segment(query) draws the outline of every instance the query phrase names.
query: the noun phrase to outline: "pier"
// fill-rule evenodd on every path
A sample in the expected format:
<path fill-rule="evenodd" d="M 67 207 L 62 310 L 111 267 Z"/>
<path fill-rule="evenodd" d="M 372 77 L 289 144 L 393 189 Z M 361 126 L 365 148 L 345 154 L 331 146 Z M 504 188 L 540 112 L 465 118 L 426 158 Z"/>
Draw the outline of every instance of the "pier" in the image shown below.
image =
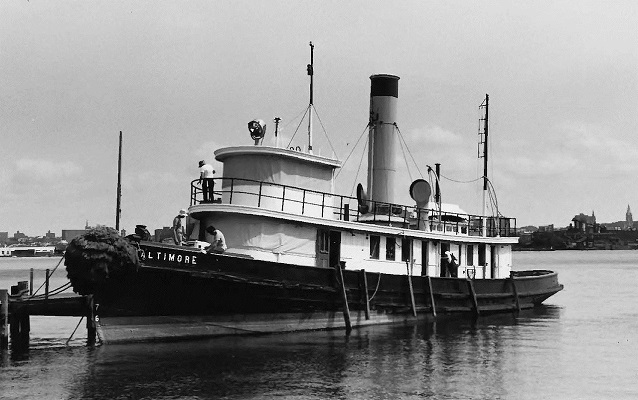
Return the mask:
<path fill-rule="evenodd" d="M 87 317 L 87 345 L 94 345 L 96 338 L 95 309 L 92 296 L 83 296 L 72 293 L 65 293 L 64 290 L 68 289 L 70 284 L 51 290 L 49 286 L 49 280 L 51 273 L 47 268 L 45 281 L 40 288 L 44 287 L 44 293 L 38 294 L 39 288 L 34 294 L 33 289 L 33 268 L 30 274 L 31 280 L 19 282 L 8 290 L 0 288 L 0 350 L 8 349 L 10 342 L 12 349 L 25 349 L 29 347 L 30 327 L 30 316 L 60 316 Z"/>

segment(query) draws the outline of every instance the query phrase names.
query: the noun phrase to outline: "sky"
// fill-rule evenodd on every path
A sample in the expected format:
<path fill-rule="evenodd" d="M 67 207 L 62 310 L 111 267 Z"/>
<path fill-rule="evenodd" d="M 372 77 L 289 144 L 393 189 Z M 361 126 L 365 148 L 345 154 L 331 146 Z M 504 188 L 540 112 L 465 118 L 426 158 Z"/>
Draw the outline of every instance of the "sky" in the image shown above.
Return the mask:
<path fill-rule="evenodd" d="M 222 165 L 214 161 L 213 151 L 223 146 L 252 145 L 246 124 L 257 117 L 267 122 L 271 141 L 274 117 L 280 117 L 282 142 L 305 147 L 308 133 L 294 132 L 308 106 L 310 41 L 314 44 L 314 106 L 321 123 L 315 117 L 314 153 L 347 161 L 337 177 L 337 193 L 351 195 L 357 182 L 366 183 L 362 140 L 369 114 L 370 74 L 399 75 L 398 126 L 408 149 L 407 163 L 400 157 L 398 190 L 407 205 L 409 182 L 440 162 L 442 201 L 458 204 L 469 213 L 481 212 L 481 191 L 482 161 L 477 158 L 479 106 L 489 93 L 489 173 L 502 215 L 517 218 L 517 225 L 568 225 L 575 214 L 595 212 L 598 222 L 624 221 L 628 204 L 638 214 L 638 1 L 397 1 L 75 1 L 9 0 L 0 3 L 0 231 L 34 236 L 97 224 L 115 226 L 119 132 L 123 131 L 121 227 L 130 232 L 139 223 L 154 229 L 169 225 L 179 209 L 189 206 L 191 181 L 198 177 L 198 160 L 211 161 L 220 176 Z"/>

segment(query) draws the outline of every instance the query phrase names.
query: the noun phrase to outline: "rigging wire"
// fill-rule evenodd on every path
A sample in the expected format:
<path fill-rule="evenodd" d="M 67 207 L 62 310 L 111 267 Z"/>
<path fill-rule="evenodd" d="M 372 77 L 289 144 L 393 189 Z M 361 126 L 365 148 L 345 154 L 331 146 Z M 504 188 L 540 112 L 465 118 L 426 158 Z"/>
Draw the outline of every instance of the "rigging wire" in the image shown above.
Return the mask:
<path fill-rule="evenodd" d="M 365 155 L 368 144 L 367 140 L 364 145 L 364 146 L 359 164 L 355 177 L 350 195 L 350 197 L 353 197 L 354 191 L 357 184 L 358 175 L 360 171 L 363 161 L 364 155 Z"/>
<path fill-rule="evenodd" d="M 308 106 L 305 110 L 305 111 L 295 130 L 295 131 L 288 144 L 286 147 L 288 148 L 292 142 L 299 129 L 301 124 L 302 124 L 304 119 L 306 115 L 310 109 L 310 106 Z"/>
<path fill-rule="evenodd" d="M 355 144 L 343 163 L 342 166 L 343 167 L 347 162 L 355 150 L 361 139 L 365 133 L 369 126 L 369 124 L 366 124 L 366 126 L 360 135 Z M 343 169 L 342 167 L 336 174 L 334 178 L 337 178 Z M 364 149 L 365 151 L 365 146 Z"/>
<path fill-rule="evenodd" d="M 399 137 L 403 142 L 408 150 L 408 154 L 409 154 L 420 176 L 423 177 L 423 173 L 420 170 L 412 154 L 409 149 L 409 145 L 408 147 L 407 144 L 400 130 L 400 129 L 396 123 L 394 123 L 395 126 L 399 134 Z M 406 164 L 407 166 L 407 162 L 406 160 Z"/>
<path fill-rule="evenodd" d="M 334 156 L 337 157 L 337 153 L 330 140 L 326 130 L 316 109 L 313 105 L 312 107 L 323 130 L 325 136 L 331 149 L 332 149 Z"/>

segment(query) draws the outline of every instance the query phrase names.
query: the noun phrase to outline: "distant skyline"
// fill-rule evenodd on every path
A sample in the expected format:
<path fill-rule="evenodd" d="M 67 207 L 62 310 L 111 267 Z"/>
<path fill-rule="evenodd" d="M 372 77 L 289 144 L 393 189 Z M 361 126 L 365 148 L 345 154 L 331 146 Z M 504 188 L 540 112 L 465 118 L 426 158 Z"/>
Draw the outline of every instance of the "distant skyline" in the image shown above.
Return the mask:
<path fill-rule="evenodd" d="M 115 226 L 118 137 L 120 129 L 124 136 L 121 228 L 131 231 L 141 222 L 151 230 L 169 225 L 179 209 L 189 206 L 190 182 L 198 176 L 197 160 L 213 161 L 213 151 L 222 146 L 252 144 L 245 125 L 255 117 L 267 121 L 270 141 L 274 128 L 272 117 L 281 117 L 282 143 L 288 143 L 308 102 L 309 41 L 315 44 L 315 106 L 322 121 L 315 123 L 315 151 L 328 157 L 332 152 L 323 132 L 323 124 L 340 161 L 346 159 L 365 128 L 368 117 L 370 74 L 385 73 L 399 75 L 398 125 L 411 153 L 408 164 L 400 164 L 397 188 L 402 203 L 410 204 L 407 188 L 411 180 L 420 177 L 410 157 L 424 174 L 428 165 L 442 164 L 442 201 L 459 204 L 468 213 L 481 213 L 480 183 L 459 184 L 452 181 L 474 181 L 483 173 L 477 155 L 479 106 L 488 92 L 490 96 L 490 174 L 503 215 L 517 218 L 517 225 L 567 225 L 574 214 L 595 212 L 599 221 L 622 221 L 627 205 L 638 204 L 638 45 L 638 3 L 633 1 L 441 2 L 322 1 L 150 2 L 99 1 L 87 3 L 31 0 L 0 2 L 0 130 L 0 231 L 36 235 L 98 224 Z M 361 171 L 355 179 L 364 146 L 360 143 L 336 180 L 338 193 L 351 194 L 357 182 L 367 182 Z M 305 146 L 304 132 L 298 132 L 291 145 Z"/>

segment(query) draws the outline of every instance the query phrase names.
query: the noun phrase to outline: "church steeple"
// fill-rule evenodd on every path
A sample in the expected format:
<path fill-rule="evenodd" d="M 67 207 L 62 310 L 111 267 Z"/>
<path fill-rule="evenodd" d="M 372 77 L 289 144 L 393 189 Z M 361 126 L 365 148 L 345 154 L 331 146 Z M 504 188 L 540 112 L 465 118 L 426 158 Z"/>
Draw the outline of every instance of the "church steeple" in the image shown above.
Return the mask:
<path fill-rule="evenodd" d="M 629 230 L 633 228 L 633 219 L 632 214 L 630 208 L 630 206 L 628 205 L 626 213 L 625 229 Z"/>

